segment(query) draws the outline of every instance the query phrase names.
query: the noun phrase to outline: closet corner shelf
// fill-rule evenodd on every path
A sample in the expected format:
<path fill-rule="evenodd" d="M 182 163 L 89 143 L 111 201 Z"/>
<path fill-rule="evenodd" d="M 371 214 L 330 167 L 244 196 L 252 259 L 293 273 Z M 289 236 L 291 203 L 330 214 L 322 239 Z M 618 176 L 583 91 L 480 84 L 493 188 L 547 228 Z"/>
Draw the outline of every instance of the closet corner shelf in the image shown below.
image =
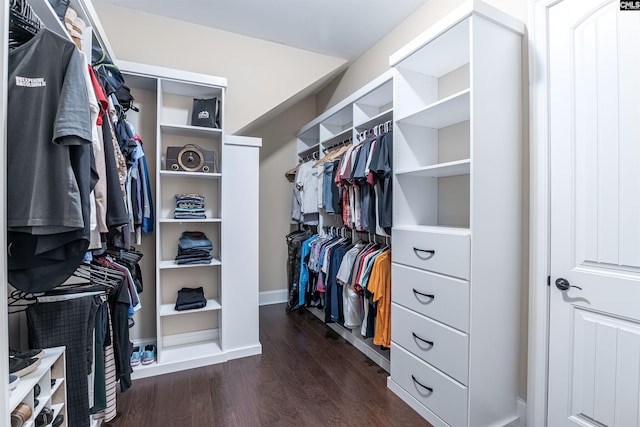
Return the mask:
<path fill-rule="evenodd" d="M 181 171 L 165 170 L 161 170 L 160 173 L 161 176 L 176 177 L 192 177 L 206 179 L 217 179 L 222 177 L 222 173 L 215 173 L 195 172 Z"/>
<path fill-rule="evenodd" d="M 413 169 L 401 170 L 395 172 L 396 176 L 401 177 L 405 176 L 426 177 L 432 177 L 437 178 L 451 176 L 470 174 L 470 166 L 471 162 L 469 158 L 461 160 L 428 166 Z"/>
<path fill-rule="evenodd" d="M 363 122 L 353 125 L 356 130 L 362 129 L 363 131 L 372 127 L 393 119 L 393 108 L 384 111 L 378 114 Z"/>
<path fill-rule="evenodd" d="M 41 360 L 40 365 L 32 372 L 20 378 L 20 380 L 15 390 L 12 391 L 10 397 L 10 410 L 12 410 L 24 399 L 43 376 L 61 356 L 64 351 L 64 347 L 45 348 L 45 353 Z M 45 402 L 44 398 L 41 402 Z"/>
<path fill-rule="evenodd" d="M 159 219 L 158 222 L 163 223 L 218 223 L 222 222 L 222 218 L 215 218 L 193 219 L 182 219 L 166 218 L 162 218 L 164 219 Z"/>
<path fill-rule="evenodd" d="M 222 129 L 187 125 L 169 124 L 160 124 L 160 129 L 163 134 L 201 138 L 214 138 L 219 139 L 222 135 Z"/>
<path fill-rule="evenodd" d="M 175 310 L 175 303 L 161 305 L 160 312 L 160 316 L 169 316 L 187 314 L 196 314 L 202 312 L 207 312 L 211 311 L 220 310 L 222 307 L 219 301 L 215 299 L 208 299 L 205 307 L 199 309 L 187 310 L 181 311 Z"/>
<path fill-rule="evenodd" d="M 159 262 L 158 269 L 171 269 L 188 268 L 205 267 L 218 266 L 222 264 L 220 260 L 214 258 L 207 264 L 186 264 L 180 265 L 175 263 L 175 260 L 163 260 Z"/>
<path fill-rule="evenodd" d="M 423 108 L 416 112 L 397 119 L 395 120 L 400 124 L 408 124 L 439 129 L 470 119 L 470 98 L 471 90 L 468 88 L 436 102 Z"/>

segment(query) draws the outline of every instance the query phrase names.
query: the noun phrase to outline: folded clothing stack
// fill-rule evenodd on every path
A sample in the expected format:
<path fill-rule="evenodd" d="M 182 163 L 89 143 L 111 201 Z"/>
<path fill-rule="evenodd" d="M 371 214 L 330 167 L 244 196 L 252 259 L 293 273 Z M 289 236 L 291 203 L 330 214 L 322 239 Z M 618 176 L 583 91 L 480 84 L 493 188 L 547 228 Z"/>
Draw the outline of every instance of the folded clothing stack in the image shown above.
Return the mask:
<path fill-rule="evenodd" d="M 67 31 L 71 37 L 78 48 L 78 49 L 82 50 L 82 42 L 81 40 L 83 31 L 86 29 L 86 23 L 78 16 L 76 11 L 70 7 L 65 11 L 64 22 Z"/>
<path fill-rule="evenodd" d="M 175 259 L 176 264 L 209 264 L 213 257 L 210 252 L 211 252 L 213 248 L 212 243 L 203 232 L 197 231 L 184 231 L 179 239 L 178 250 L 178 254 Z"/>
<path fill-rule="evenodd" d="M 174 219 L 202 219 L 206 218 L 204 204 L 204 197 L 197 194 L 175 194 L 176 202 L 176 207 L 174 211 Z"/>
<path fill-rule="evenodd" d="M 183 288 L 179 290 L 175 306 L 175 310 L 179 311 L 204 308 L 207 304 L 207 301 L 204 295 L 203 287 L 199 287 L 197 288 Z"/>

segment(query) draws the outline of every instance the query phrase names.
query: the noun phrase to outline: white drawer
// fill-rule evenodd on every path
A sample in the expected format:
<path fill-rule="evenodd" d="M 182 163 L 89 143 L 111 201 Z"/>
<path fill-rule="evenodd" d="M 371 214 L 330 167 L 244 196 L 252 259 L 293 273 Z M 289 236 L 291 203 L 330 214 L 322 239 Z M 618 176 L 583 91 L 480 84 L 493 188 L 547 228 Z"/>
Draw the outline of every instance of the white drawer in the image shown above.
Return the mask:
<path fill-rule="evenodd" d="M 414 230 L 393 229 L 392 236 L 392 261 L 464 279 L 469 279 L 470 253 L 470 239 L 468 234 L 455 234 Z"/>
<path fill-rule="evenodd" d="M 392 264 L 392 301 L 464 332 L 469 332 L 469 283 L 462 280 L 443 276 L 401 265 Z"/>
<path fill-rule="evenodd" d="M 453 427 L 467 426 L 467 388 L 443 374 L 408 352 L 392 343 L 391 348 L 391 379 L 421 403 L 437 415 L 444 421 Z"/>
<path fill-rule="evenodd" d="M 391 324 L 392 328 L 391 336 L 393 341 L 405 349 L 462 383 L 468 386 L 468 336 L 462 333 L 395 304 L 391 304 L 392 320 Z"/>

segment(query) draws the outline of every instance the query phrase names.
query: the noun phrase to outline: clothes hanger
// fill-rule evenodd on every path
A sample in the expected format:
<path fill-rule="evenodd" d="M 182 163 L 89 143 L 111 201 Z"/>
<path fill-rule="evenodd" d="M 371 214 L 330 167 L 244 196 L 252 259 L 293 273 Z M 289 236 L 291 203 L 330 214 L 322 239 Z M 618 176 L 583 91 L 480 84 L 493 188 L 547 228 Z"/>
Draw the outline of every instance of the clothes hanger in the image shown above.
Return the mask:
<path fill-rule="evenodd" d="M 35 14 L 26 0 L 11 0 L 10 8 L 9 31 L 9 50 L 13 49 L 29 41 L 43 26 L 40 20 Z"/>
<path fill-rule="evenodd" d="M 8 305 L 7 303 L 9 309 L 8 314 L 15 314 L 19 313 L 24 312 L 29 305 L 33 304 L 37 301 L 35 294 L 28 293 L 18 290 L 13 290 L 8 297 Z M 22 307 L 24 308 L 13 309 L 17 307 Z"/>
<path fill-rule="evenodd" d="M 143 255 L 142 253 L 132 248 L 131 247 L 129 250 L 119 249 L 118 250 L 110 248 L 105 251 L 105 253 L 114 256 L 118 260 L 122 260 L 127 261 L 131 263 L 136 264 L 142 259 Z"/>

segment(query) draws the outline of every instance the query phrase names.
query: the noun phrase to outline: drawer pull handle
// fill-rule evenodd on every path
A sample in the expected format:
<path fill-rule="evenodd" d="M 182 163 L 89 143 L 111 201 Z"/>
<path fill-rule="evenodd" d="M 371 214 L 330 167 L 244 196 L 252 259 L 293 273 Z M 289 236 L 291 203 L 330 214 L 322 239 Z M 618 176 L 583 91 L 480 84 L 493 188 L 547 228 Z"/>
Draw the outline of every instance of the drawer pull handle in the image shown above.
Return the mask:
<path fill-rule="evenodd" d="M 419 340 L 431 346 L 432 347 L 434 346 L 434 342 L 432 341 L 427 340 L 419 336 L 414 332 L 412 332 L 412 334 L 414 338 Z"/>
<path fill-rule="evenodd" d="M 428 260 L 434 256 L 435 254 L 435 250 L 429 250 L 421 249 L 414 247 L 413 250 L 417 257 L 423 260 Z M 427 255 L 426 256 L 419 254 L 422 253 L 426 253 Z"/>
<path fill-rule="evenodd" d="M 412 380 L 417 384 L 423 388 L 427 390 L 431 393 L 433 393 L 433 388 L 426 386 L 422 384 L 416 379 L 414 375 L 412 375 Z"/>
<path fill-rule="evenodd" d="M 415 294 L 428 298 L 433 299 L 431 300 L 435 299 L 435 295 L 433 294 L 426 294 L 419 291 L 414 288 L 413 290 L 414 294 Z"/>

